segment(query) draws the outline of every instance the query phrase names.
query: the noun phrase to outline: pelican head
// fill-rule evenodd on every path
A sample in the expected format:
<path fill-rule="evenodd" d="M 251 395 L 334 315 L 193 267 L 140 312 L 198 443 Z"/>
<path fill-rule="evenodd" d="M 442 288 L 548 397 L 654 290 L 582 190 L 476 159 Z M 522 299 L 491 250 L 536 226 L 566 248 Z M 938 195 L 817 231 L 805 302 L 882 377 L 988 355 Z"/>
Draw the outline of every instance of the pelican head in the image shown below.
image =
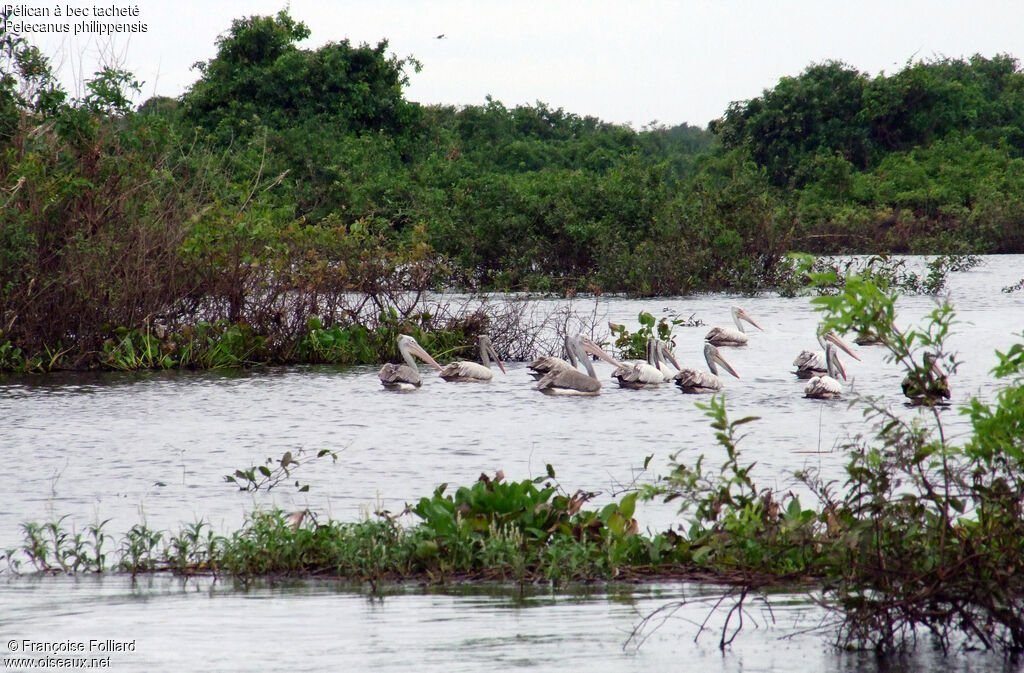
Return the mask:
<path fill-rule="evenodd" d="M 587 354 L 591 355 L 607 362 L 617 368 L 623 365 L 615 360 L 607 353 L 595 342 L 589 338 L 581 335 L 576 338 L 581 352 Z"/>
<path fill-rule="evenodd" d="M 827 344 L 830 343 L 840 348 L 857 361 L 861 360 L 841 338 L 832 330 L 819 335 L 819 342 L 823 349 L 827 351 Z"/>
<path fill-rule="evenodd" d="M 677 360 L 669 344 L 663 340 L 657 339 L 652 339 L 654 343 L 652 346 L 653 357 L 656 359 L 655 366 L 658 366 L 658 361 L 662 361 L 670 363 L 678 370 L 682 369 Z"/>
<path fill-rule="evenodd" d="M 744 309 L 738 306 L 733 306 L 731 309 L 733 320 L 740 332 L 745 332 L 744 327 L 741 321 L 745 321 L 760 330 L 764 331 L 745 311 Z"/>
<path fill-rule="evenodd" d="M 485 335 L 480 335 L 477 340 L 478 348 L 480 353 L 481 361 L 484 365 L 489 367 L 489 361 L 491 357 L 494 360 L 503 373 L 507 373 L 500 359 L 494 349 L 490 338 Z"/>
<path fill-rule="evenodd" d="M 412 356 L 416 356 L 429 365 L 440 371 L 442 368 L 418 343 L 413 337 L 406 335 L 400 335 L 397 339 L 398 349 L 406 363 L 411 367 L 417 368 Z"/>
<path fill-rule="evenodd" d="M 704 349 L 704 353 L 707 364 L 711 373 L 717 375 L 717 369 L 716 364 L 720 364 L 727 371 L 736 378 L 740 378 L 733 368 L 725 361 L 717 347 L 710 343 L 706 343 Z"/>

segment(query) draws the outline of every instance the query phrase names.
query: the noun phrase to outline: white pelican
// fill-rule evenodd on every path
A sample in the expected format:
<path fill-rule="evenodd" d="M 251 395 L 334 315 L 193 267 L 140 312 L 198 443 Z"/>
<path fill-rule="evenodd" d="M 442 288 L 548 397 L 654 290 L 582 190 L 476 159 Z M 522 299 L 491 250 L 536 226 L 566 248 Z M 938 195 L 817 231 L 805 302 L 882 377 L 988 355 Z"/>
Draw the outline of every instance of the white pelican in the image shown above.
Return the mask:
<path fill-rule="evenodd" d="M 652 337 L 648 339 L 646 346 L 647 362 L 624 363 L 613 372 L 612 377 L 616 379 L 621 387 L 635 389 L 658 386 L 672 380 L 672 376 L 663 365 L 662 358 L 673 364 L 677 370 L 681 368 L 676 360 L 669 347 L 665 342 Z"/>
<path fill-rule="evenodd" d="M 923 355 L 924 373 L 915 371 L 905 377 L 901 385 L 904 395 L 910 399 L 912 405 L 930 405 L 943 404 L 942 398 L 950 399 L 951 395 L 947 377 L 938 365 L 938 358 L 932 352 L 927 352 Z"/>
<path fill-rule="evenodd" d="M 683 393 L 713 393 L 719 391 L 722 387 L 722 383 L 718 375 L 716 364 L 721 364 L 733 377 L 740 378 L 735 371 L 724 359 L 716 346 L 707 342 L 704 347 L 704 355 L 710 372 L 691 368 L 686 368 L 679 371 L 674 378 L 676 385 L 680 387 Z"/>
<path fill-rule="evenodd" d="M 618 366 L 620 364 L 613 360 L 591 340 L 580 336 L 566 338 L 566 349 L 570 358 L 577 362 L 581 362 L 586 370 L 586 374 L 574 368 L 560 368 L 552 369 L 537 382 L 537 389 L 545 394 L 574 395 L 599 395 L 601 385 L 588 354 L 600 357 Z"/>
<path fill-rule="evenodd" d="M 818 341 L 823 350 L 818 351 L 803 350 L 794 360 L 792 364 L 796 367 L 795 374 L 799 379 L 809 379 L 815 376 L 821 376 L 828 373 L 825 351 L 827 343 L 831 343 L 839 347 L 856 360 L 861 360 L 833 330 L 826 333 L 818 335 Z"/>
<path fill-rule="evenodd" d="M 400 335 L 397 339 L 398 348 L 406 364 L 386 363 L 379 372 L 379 377 L 382 385 L 388 390 L 410 390 L 421 387 L 421 381 L 413 355 L 418 357 L 425 362 L 438 370 L 442 369 L 440 365 L 419 345 L 413 337 L 406 335 Z"/>
<path fill-rule="evenodd" d="M 845 371 L 838 359 L 836 347 L 829 340 L 825 348 L 825 355 L 827 366 L 827 374 L 810 378 L 804 390 L 806 398 L 819 399 L 835 399 L 840 397 L 842 389 L 837 377 L 841 375 L 845 381 L 846 377 Z"/>
<path fill-rule="evenodd" d="M 731 312 L 736 329 L 725 327 L 714 327 L 705 335 L 705 340 L 716 346 L 743 346 L 747 344 L 748 338 L 744 330 L 743 321 L 748 322 L 759 330 L 763 330 L 743 309 L 737 306 L 732 306 Z"/>
<path fill-rule="evenodd" d="M 485 335 L 479 335 L 477 342 L 481 362 L 461 361 L 446 365 L 441 371 L 439 376 L 446 381 L 453 382 L 485 382 L 490 381 L 493 375 L 490 365 L 490 360 L 492 356 L 503 373 L 507 373 L 500 359 L 494 351 L 490 338 Z"/>

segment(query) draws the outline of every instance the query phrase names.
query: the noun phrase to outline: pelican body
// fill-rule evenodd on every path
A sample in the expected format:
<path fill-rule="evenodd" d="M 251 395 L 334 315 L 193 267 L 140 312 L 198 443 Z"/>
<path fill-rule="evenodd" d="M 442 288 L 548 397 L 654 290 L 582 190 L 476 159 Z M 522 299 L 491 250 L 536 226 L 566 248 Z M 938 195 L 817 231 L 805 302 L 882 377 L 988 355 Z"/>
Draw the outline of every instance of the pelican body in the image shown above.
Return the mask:
<path fill-rule="evenodd" d="M 950 399 L 951 395 L 947 377 L 938 366 L 938 358 L 932 353 L 928 352 L 923 355 L 925 370 L 923 375 L 915 371 L 908 375 L 903 381 L 901 385 L 904 395 L 908 397 L 911 405 L 943 405 L 943 399 Z"/>
<path fill-rule="evenodd" d="M 846 373 L 838 359 L 836 346 L 830 341 L 826 343 L 825 354 L 827 369 L 827 374 L 813 377 L 809 380 L 804 390 L 806 398 L 817 399 L 835 399 L 841 397 L 842 387 L 837 377 L 841 375 L 845 381 Z"/>
<path fill-rule="evenodd" d="M 705 337 L 706 341 L 715 346 L 745 346 L 749 340 L 744 329 L 743 320 L 760 330 L 764 331 L 743 309 L 737 306 L 732 306 L 731 312 L 736 329 L 725 327 L 715 327 L 708 331 Z"/>
<path fill-rule="evenodd" d="M 413 337 L 406 335 L 400 335 L 397 339 L 398 349 L 403 358 L 404 364 L 386 363 L 379 372 L 379 379 L 386 390 L 411 390 L 419 388 L 422 383 L 413 355 L 440 371 L 441 367 L 416 341 Z"/>
<path fill-rule="evenodd" d="M 724 359 L 716 346 L 707 342 L 704 347 L 705 358 L 709 371 L 705 371 L 692 368 L 684 368 L 677 373 L 674 378 L 676 384 L 683 392 L 688 394 L 715 393 L 722 389 L 723 385 L 721 380 L 718 376 L 717 364 L 719 364 L 734 377 L 739 378 L 739 376 L 735 371 Z"/>
<path fill-rule="evenodd" d="M 861 360 L 842 339 L 831 330 L 827 333 L 818 335 L 818 340 L 823 350 L 817 351 L 804 350 L 794 359 L 793 364 L 796 368 L 795 375 L 800 379 L 809 379 L 815 376 L 828 375 L 828 370 L 825 350 L 827 343 L 831 343 L 839 347 L 856 360 Z"/>
<path fill-rule="evenodd" d="M 573 369 L 576 367 L 575 356 L 570 353 L 566 355 L 573 362 L 569 362 L 556 356 L 543 356 L 536 359 L 527 365 L 530 375 L 536 380 L 538 380 L 550 372 L 555 370 L 564 369 Z"/>
<path fill-rule="evenodd" d="M 663 366 L 663 360 L 673 364 L 677 370 L 681 369 L 667 344 L 661 340 L 653 338 L 648 339 L 646 346 L 647 354 L 647 362 L 624 363 L 613 372 L 612 377 L 618 381 L 620 387 L 634 389 L 659 386 L 674 379 Z"/>
<path fill-rule="evenodd" d="M 506 373 L 503 365 L 493 348 L 490 338 L 485 335 L 479 335 L 477 342 L 481 362 L 459 361 L 445 366 L 441 371 L 439 376 L 447 382 L 486 382 L 491 380 L 493 376 L 490 361 L 492 356 L 502 373 Z"/>
<path fill-rule="evenodd" d="M 600 394 L 601 384 L 587 353 L 608 360 L 615 365 L 620 365 L 589 339 L 577 336 L 566 338 L 566 350 L 573 363 L 581 362 L 586 370 L 586 374 L 572 367 L 568 367 L 552 369 L 538 380 L 537 389 L 543 393 L 551 395 L 581 395 L 592 396 Z"/>

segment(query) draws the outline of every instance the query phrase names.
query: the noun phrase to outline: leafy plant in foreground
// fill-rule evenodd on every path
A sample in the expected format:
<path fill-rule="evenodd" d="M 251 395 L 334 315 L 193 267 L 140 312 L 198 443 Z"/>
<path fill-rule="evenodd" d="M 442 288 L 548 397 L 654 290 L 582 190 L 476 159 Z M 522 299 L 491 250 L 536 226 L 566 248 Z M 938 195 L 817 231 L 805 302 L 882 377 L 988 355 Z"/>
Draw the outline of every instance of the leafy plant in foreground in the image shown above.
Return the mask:
<path fill-rule="evenodd" d="M 750 477 L 755 463 L 741 465 L 738 430 L 758 417 L 746 417 L 735 420 L 728 419 L 724 397 L 713 396 L 708 404 L 698 404 L 710 420 L 717 442 L 727 453 L 717 475 L 710 474 L 703 468 L 704 454 L 700 456 L 693 467 L 676 462 L 678 454 L 672 456 L 674 470 L 657 483 L 642 490 L 646 499 L 663 498 L 666 502 L 679 501 L 681 514 L 689 517 L 690 527 L 679 545 L 686 550 L 685 558 L 698 566 L 747 573 L 781 575 L 814 572 L 819 558 L 815 544 L 822 528 L 818 512 L 803 509 L 796 495 L 789 494 L 780 500 L 771 489 L 759 488 Z"/>
<path fill-rule="evenodd" d="M 968 643 L 1016 651 L 1024 648 L 1024 460 L 1024 347 L 1019 344 L 1000 357 L 993 374 L 1009 382 L 991 404 L 972 398 L 961 411 L 971 419 L 972 435 L 960 446 L 950 442 L 944 429 L 942 407 L 932 404 L 915 413 L 898 413 L 879 400 L 866 398 L 866 415 L 875 421 L 875 438 L 852 445 L 846 480 L 841 493 L 805 474 L 806 480 L 821 500 L 837 542 L 824 595 L 843 614 L 840 642 L 849 646 L 868 645 L 880 650 L 894 650 L 914 638 L 919 626 L 933 633 L 942 647 L 949 647 L 955 634 L 965 635 Z M 944 344 L 955 314 L 945 303 L 931 312 L 923 327 L 896 328 L 893 293 L 886 293 L 863 278 L 849 277 L 842 295 L 813 299 L 825 315 L 825 329 L 874 333 L 909 376 L 924 376 L 930 364 L 920 353 L 933 353 L 953 374 L 956 358 L 945 353 Z"/>

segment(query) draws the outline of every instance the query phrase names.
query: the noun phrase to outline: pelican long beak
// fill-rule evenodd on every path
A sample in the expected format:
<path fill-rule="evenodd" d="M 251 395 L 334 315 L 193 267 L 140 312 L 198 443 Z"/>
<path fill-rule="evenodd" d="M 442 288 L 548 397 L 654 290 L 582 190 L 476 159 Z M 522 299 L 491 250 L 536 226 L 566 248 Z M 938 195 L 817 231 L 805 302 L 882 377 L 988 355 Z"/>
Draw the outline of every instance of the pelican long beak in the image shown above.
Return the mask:
<path fill-rule="evenodd" d="M 736 378 L 739 379 L 740 377 L 727 361 L 726 361 L 717 350 L 712 354 L 712 359 L 718 364 L 725 368 L 726 372 L 727 371 Z"/>
<path fill-rule="evenodd" d="M 844 351 L 853 358 L 858 361 L 862 361 L 851 349 L 833 330 L 824 335 L 824 339 L 832 343 Z"/>
<path fill-rule="evenodd" d="M 490 356 L 497 364 L 503 373 L 507 374 L 502 362 L 489 342 L 485 346 Z"/>
<path fill-rule="evenodd" d="M 426 363 L 440 371 L 443 369 L 416 341 L 409 344 L 408 349 L 410 353 L 418 357 Z"/>
<path fill-rule="evenodd" d="M 659 350 L 660 355 L 674 366 L 678 370 L 682 369 L 670 347 L 662 341 L 659 341 L 657 346 Z"/>
<path fill-rule="evenodd" d="M 607 362 L 617 368 L 622 366 L 622 365 L 605 352 L 602 348 L 589 338 L 583 337 L 581 340 L 582 346 L 585 352 L 591 355 Z"/>
<path fill-rule="evenodd" d="M 844 381 L 848 380 L 846 374 L 845 369 L 841 362 L 838 358 L 834 358 L 834 363 L 839 373 L 842 377 Z"/>
<path fill-rule="evenodd" d="M 737 313 L 737 318 L 744 320 L 753 326 L 762 331 L 764 331 L 743 309 L 739 309 Z"/>

